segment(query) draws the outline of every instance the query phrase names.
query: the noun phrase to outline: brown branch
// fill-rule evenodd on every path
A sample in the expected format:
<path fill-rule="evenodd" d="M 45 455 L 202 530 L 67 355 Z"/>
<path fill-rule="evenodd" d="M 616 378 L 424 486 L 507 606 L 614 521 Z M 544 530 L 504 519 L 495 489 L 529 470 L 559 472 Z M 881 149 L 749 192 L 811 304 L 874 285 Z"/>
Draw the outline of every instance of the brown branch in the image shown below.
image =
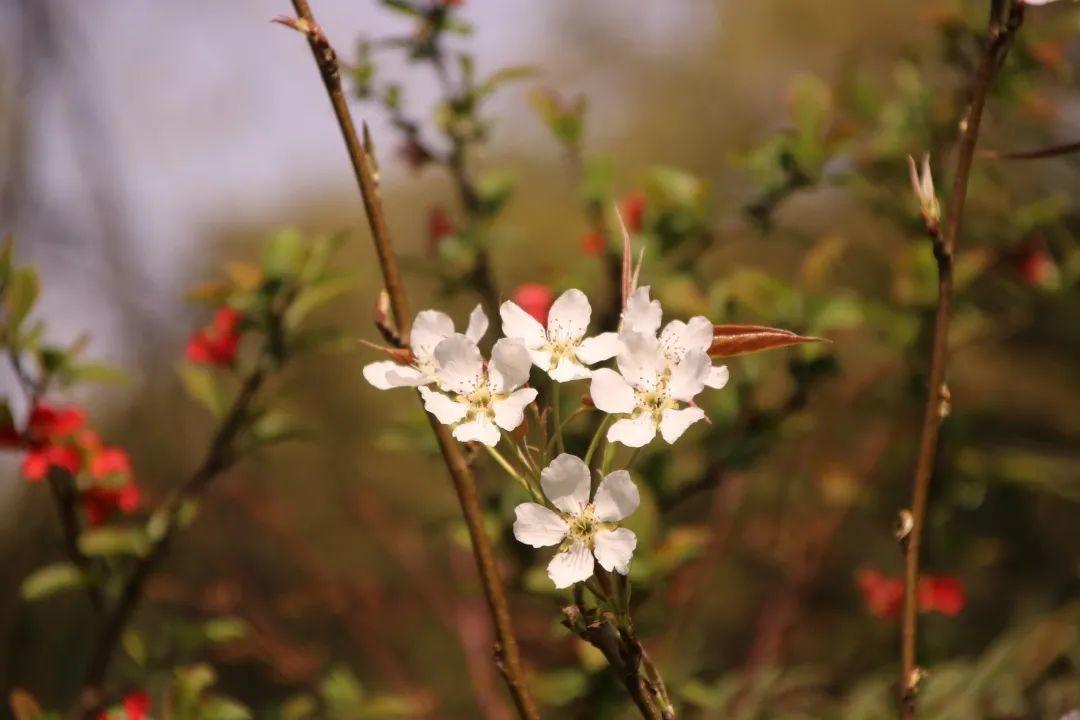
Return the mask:
<path fill-rule="evenodd" d="M 1027 151 L 1011 151 L 985 150 L 979 151 L 978 156 L 982 158 L 992 159 L 1015 160 L 1042 159 L 1061 156 L 1080 152 L 1080 141 L 1073 142 Z"/>
<path fill-rule="evenodd" d="M 916 715 L 916 694 L 920 674 L 916 660 L 917 620 L 917 588 L 919 576 L 919 556 L 929 491 L 941 424 L 948 411 L 949 395 L 945 380 L 948 351 L 947 345 L 950 316 L 950 302 L 953 289 L 953 258 L 959 234 L 980 125 L 990 85 L 1008 50 L 1010 41 L 1022 22 L 1024 5 L 1016 1 L 1010 8 L 1007 19 L 1003 18 L 1002 0 L 992 0 L 988 31 L 974 83 L 969 108 L 960 123 L 959 150 L 948 216 L 943 233 L 933 233 L 935 255 L 938 271 L 938 300 L 934 321 L 927 397 L 924 409 L 919 450 L 914 474 L 910 532 L 902 540 L 905 559 L 905 585 L 901 632 L 900 720 L 913 720 Z"/>
<path fill-rule="evenodd" d="M 474 477 L 460 449 L 445 426 L 429 415 L 429 419 L 451 477 L 469 532 L 476 564 L 493 620 L 498 644 L 495 655 L 520 716 L 529 720 L 539 720 L 539 711 L 526 685 L 517 641 L 512 627 L 507 599 L 496 566 L 490 538 L 486 535 Z M 370 161 L 358 138 L 342 89 L 336 55 L 318 25 L 306 0 L 291 0 L 308 41 L 339 125 L 362 197 L 392 310 L 401 338 L 407 338 L 411 319 L 399 268 L 385 219 Z"/>

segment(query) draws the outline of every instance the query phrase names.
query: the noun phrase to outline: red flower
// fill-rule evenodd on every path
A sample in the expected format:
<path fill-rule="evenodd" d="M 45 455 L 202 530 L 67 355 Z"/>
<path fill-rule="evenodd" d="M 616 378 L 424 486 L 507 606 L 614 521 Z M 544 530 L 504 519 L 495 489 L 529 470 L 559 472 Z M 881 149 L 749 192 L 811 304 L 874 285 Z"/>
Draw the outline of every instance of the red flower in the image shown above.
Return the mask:
<path fill-rule="evenodd" d="M 70 435 L 81 429 L 85 425 L 86 419 L 85 411 L 77 406 L 53 406 L 45 404 L 39 404 L 32 409 L 28 420 L 26 433 L 32 441 L 43 442 Z"/>
<path fill-rule="evenodd" d="M 924 577 L 920 581 L 918 591 L 918 601 L 921 612 L 937 612 L 950 617 L 958 615 L 963 609 L 966 604 L 966 591 L 961 581 L 954 576 L 941 575 Z"/>
<path fill-rule="evenodd" d="M 876 617 L 883 619 L 890 619 L 898 616 L 902 607 L 904 587 L 903 580 L 899 578 L 889 578 L 876 569 L 864 568 L 857 572 L 856 581 L 868 611 Z"/>
<path fill-rule="evenodd" d="M 149 712 L 151 706 L 151 702 L 148 694 L 143 691 L 136 691 L 127 694 L 122 698 L 121 705 L 124 713 L 123 720 L 145 720 Z M 118 716 L 103 710 L 96 716 L 95 720 L 115 720 Z"/>
<path fill-rule="evenodd" d="M 53 468 L 64 470 L 73 475 L 78 473 L 82 464 L 81 454 L 74 447 L 57 445 L 46 445 L 30 449 L 23 461 L 21 471 L 24 477 L 34 483 L 43 480 Z"/>
<path fill-rule="evenodd" d="M 89 466 L 90 474 L 96 480 L 103 481 L 118 475 L 128 477 L 131 473 L 131 467 L 128 455 L 124 450 L 114 447 L 103 447 L 92 455 Z"/>
<path fill-rule="evenodd" d="M 129 515 L 137 511 L 141 502 L 141 491 L 135 483 L 131 481 L 119 488 L 95 486 L 90 488 L 83 492 L 82 497 L 83 508 L 89 526 L 96 527 L 106 522 L 111 515 L 118 510 L 124 514 Z"/>
<path fill-rule="evenodd" d="M 512 296 L 512 300 L 530 315 L 546 327 L 549 310 L 554 300 L 553 291 L 546 285 L 535 283 L 527 283 L 517 287 Z"/>
<path fill-rule="evenodd" d="M 635 191 L 624 197 L 620 204 L 620 213 L 624 223 L 630 232 L 639 232 L 643 227 L 643 221 L 646 208 L 646 199 L 643 193 L 639 191 Z"/>
<path fill-rule="evenodd" d="M 1026 284 L 1033 287 L 1049 287 L 1053 285 L 1057 276 L 1057 267 L 1047 250 L 1045 243 L 1041 237 L 1035 237 L 1024 241 L 1018 253 L 1015 257 L 1016 269 L 1022 281 Z"/>
<path fill-rule="evenodd" d="M 220 366 L 230 366 L 235 359 L 240 337 L 237 327 L 242 317 L 239 312 L 231 308 L 224 307 L 217 310 L 211 325 L 196 332 L 188 343 L 186 354 L 191 362 Z"/>
<path fill-rule="evenodd" d="M 586 233 L 581 237 L 580 242 L 581 248 L 584 253 L 591 256 L 599 256 L 604 252 L 606 245 L 605 239 L 602 233 L 595 231 L 591 231 Z"/>

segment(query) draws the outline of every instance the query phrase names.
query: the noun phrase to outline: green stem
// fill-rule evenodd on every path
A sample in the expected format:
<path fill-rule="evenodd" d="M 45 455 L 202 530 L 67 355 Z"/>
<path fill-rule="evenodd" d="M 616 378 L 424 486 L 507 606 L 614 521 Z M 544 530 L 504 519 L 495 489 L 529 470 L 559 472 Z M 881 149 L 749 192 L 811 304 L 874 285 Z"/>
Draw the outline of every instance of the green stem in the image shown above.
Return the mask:
<path fill-rule="evenodd" d="M 536 491 L 528 481 L 518 473 L 517 469 L 496 449 L 483 443 L 484 447 L 491 456 L 503 469 L 508 474 L 523 486 L 531 496 L 536 497 Z"/>
<path fill-rule="evenodd" d="M 587 450 L 584 460 L 585 464 L 589 465 L 595 453 L 599 446 L 600 441 L 614 417 L 613 415 L 606 415 L 604 419 L 598 427 L 596 432 L 593 437 Z"/>
<path fill-rule="evenodd" d="M 554 435 L 559 453 L 565 452 L 565 448 L 563 434 L 563 425 L 561 421 L 561 408 L 560 383 L 553 381 L 551 401 L 551 405 L 553 414 Z"/>
<path fill-rule="evenodd" d="M 562 434 L 565 428 L 571 424 L 575 418 L 586 412 L 591 408 L 581 406 L 568 416 L 556 429 L 556 431 L 548 441 L 546 445 L 546 455 L 550 455 L 556 441 L 556 438 Z"/>

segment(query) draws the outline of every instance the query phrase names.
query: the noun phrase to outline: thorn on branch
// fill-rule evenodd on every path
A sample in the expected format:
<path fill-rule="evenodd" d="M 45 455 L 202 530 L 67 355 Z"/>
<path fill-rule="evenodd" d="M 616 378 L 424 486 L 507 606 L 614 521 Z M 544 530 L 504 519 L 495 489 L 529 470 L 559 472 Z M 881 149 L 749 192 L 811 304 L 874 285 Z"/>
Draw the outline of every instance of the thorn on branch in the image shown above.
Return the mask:
<path fill-rule="evenodd" d="M 914 518 L 911 510 L 904 508 L 898 514 L 894 531 L 894 535 L 897 541 L 904 545 L 914 525 Z"/>

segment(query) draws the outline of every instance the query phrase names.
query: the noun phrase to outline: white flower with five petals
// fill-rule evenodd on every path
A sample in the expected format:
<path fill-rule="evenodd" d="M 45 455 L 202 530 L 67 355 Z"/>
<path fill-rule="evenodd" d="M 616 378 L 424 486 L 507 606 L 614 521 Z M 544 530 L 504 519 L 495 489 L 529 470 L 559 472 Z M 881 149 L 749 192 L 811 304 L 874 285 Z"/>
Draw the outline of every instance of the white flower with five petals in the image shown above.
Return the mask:
<path fill-rule="evenodd" d="M 417 314 L 411 329 L 409 341 L 413 360 L 412 364 L 406 365 L 390 360 L 371 363 L 363 368 L 364 377 L 377 388 L 383 390 L 398 387 L 412 387 L 436 383 L 434 352 L 439 343 L 455 333 L 453 320 L 445 313 L 434 310 L 424 310 Z M 488 329 L 489 321 L 479 303 L 471 313 L 465 336 L 477 344 Z"/>
<path fill-rule="evenodd" d="M 591 371 L 587 366 L 614 357 L 619 349 L 618 333 L 608 332 L 589 338 L 585 337 L 591 316 L 591 305 L 584 293 L 576 289 L 570 289 L 563 293 L 550 307 L 546 328 L 513 301 L 504 302 L 500 309 L 504 336 L 521 340 L 529 351 L 533 364 L 545 371 L 558 383 L 591 377 Z"/>
<path fill-rule="evenodd" d="M 523 387 L 529 376 L 530 358 L 525 346 L 517 339 L 501 338 L 493 348 L 490 362 L 485 364 L 475 341 L 463 334 L 454 334 L 438 343 L 433 352 L 433 374 L 442 393 L 422 385 L 419 389 L 426 408 L 442 423 L 453 427 L 453 436 L 461 442 L 478 441 L 493 447 L 498 443 L 501 430 L 515 430 L 523 421 L 525 407 L 536 398 L 537 390 Z"/>
<path fill-rule="evenodd" d="M 547 572 L 557 588 L 565 588 L 593 576 L 594 558 L 605 570 L 626 574 L 638 540 L 632 531 L 618 526 L 618 522 L 634 512 L 640 501 L 638 490 L 626 470 L 614 471 L 602 479 L 590 503 L 590 470 L 579 457 L 564 453 L 555 458 L 541 473 L 541 485 L 554 510 L 535 502 L 521 503 L 515 510 L 514 536 L 521 542 L 535 548 L 560 545 L 560 551 L 548 565 Z"/>

